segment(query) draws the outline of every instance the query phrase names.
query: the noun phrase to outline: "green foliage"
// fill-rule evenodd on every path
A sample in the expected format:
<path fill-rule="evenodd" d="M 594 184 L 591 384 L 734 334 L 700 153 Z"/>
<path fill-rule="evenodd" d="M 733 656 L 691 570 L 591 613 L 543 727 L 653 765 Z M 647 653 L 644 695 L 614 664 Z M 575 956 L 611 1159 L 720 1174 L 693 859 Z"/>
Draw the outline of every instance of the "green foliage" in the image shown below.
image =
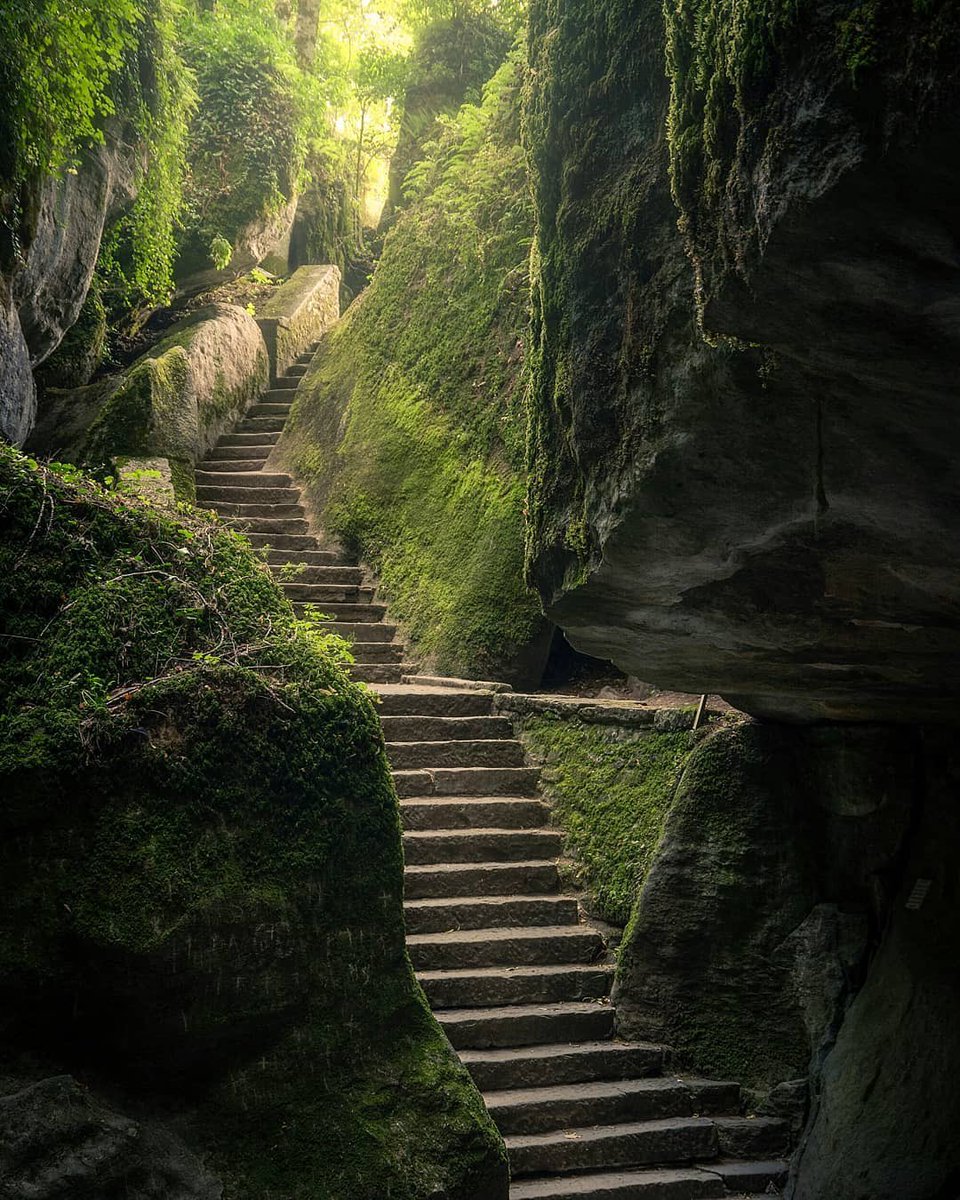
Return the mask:
<path fill-rule="evenodd" d="M 544 767 L 542 784 L 553 805 L 554 817 L 564 830 L 567 850 L 575 860 L 579 883 L 593 895 L 599 916 L 613 924 L 626 925 L 653 858 L 682 773 L 694 744 L 689 733 L 636 732 L 608 725 L 594 725 L 546 715 L 526 720 L 521 737 L 533 760 Z"/>
<path fill-rule="evenodd" d="M 229 264 L 232 258 L 233 250 L 231 243 L 220 234 L 216 234 L 211 241 L 209 251 L 209 257 L 212 264 L 219 270 L 224 270 Z"/>
<path fill-rule="evenodd" d="M 281 447 L 309 488 L 330 529 L 377 567 L 385 594 L 419 649 L 446 671 L 485 675 L 505 669 L 541 626 L 538 605 L 522 583 L 524 435 L 521 340 L 527 317 L 530 214 L 523 155 L 518 143 L 516 110 L 522 71 L 517 54 L 489 87 L 481 107 L 468 106 L 433 148 L 418 184 L 417 200 L 389 235 L 373 285 L 330 335 L 288 425 Z"/>

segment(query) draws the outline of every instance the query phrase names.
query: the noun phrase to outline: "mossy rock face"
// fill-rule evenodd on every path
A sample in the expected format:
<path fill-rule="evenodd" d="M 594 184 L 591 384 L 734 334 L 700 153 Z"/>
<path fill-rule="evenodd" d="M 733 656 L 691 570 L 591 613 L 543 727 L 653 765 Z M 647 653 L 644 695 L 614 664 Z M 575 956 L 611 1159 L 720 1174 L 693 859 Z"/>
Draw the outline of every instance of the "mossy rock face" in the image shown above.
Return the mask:
<path fill-rule="evenodd" d="M 391 613 L 402 622 L 415 652 L 446 674 L 537 681 L 542 662 L 524 661 L 545 630 L 538 603 L 523 581 L 524 331 L 527 319 L 530 212 L 518 124 L 522 68 L 516 57 L 500 71 L 480 108 L 467 108 L 425 171 L 420 200 L 403 215 L 387 239 L 374 283 L 331 332 L 300 389 L 277 452 L 305 488 L 326 527 L 377 569 Z"/>
<path fill-rule="evenodd" d="M 22 1072 L 25 1056 L 49 1075 L 77 1075 L 112 1108 L 161 1121 L 176 1110 L 178 1134 L 222 1182 L 225 1195 L 251 1200 L 464 1197 L 506 1194 L 505 1154 L 476 1092 L 427 1009 L 404 952 L 399 818 L 376 714 L 366 693 L 346 680 L 338 641 L 301 624 L 243 539 L 195 517 L 166 516 L 83 485 L 67 485 L 7 450 L 0 460 L 0 625 L 7 651 L 0 679 L 0 872 L 0 1074 Z"/>
<path fill-rule="evenodd" d="M 269 384 L 268 350 L 255 320 L 236 305 L 217 304 L 204 307 L 174 326 L 158 344 L 123 373 L 80 389 L 47 391 L 29 447 L 33 452 L 100 469 L 120 456 L 167 458 L 191 468 Z M 177 493 L 180 499 L 191 499 L 192 469 Z"/>

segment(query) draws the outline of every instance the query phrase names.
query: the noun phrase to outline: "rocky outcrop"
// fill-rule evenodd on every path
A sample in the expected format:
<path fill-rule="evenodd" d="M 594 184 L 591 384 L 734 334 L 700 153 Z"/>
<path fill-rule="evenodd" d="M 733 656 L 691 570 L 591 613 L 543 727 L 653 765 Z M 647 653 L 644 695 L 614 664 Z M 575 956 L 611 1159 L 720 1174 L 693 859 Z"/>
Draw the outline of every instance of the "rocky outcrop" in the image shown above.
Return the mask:
<path fill-rule="evenodd" d="M 173 327 L 166 337 L 124 373 L 81 389 L 59 392 L 51 388 L 45 395 L 37 426 L 28 444 L 33 452 L 98 467 L 120 456 L 167 458 L 174 468 L 174 479 L 181 498 L 191 498 L 193 466 L 269 384 L 268 352 L 255 319 L 236 305 L 216 304 L 202 308 Z"/>
<path fill-rule="evenodd" d="M 286 264 L 290 236 L 297 207 L 295 195 L 279 209 L 253 218 L 243 224 L 233 239 L 229 265 L 221 270 L 211 264 L 208 246 L 189 242 L 183 249 L 175 269 L 175 275 L 178 295 L 192 295 L 209 290 L 228 280 L 233 279 L 277 255 Z M 280 264 L 273 262 L 268 264 L 272 268 Z"/>
<path fill-rule="evenodd" d="M 274 381 L 284 375 L 303 353 L 334 325 L 340 314 L 340 294 L 341 272 L 337 265 L 302 266 L 270 296 L 258 310 L 257 317 L 270 357 L 271 376 Z"/>
<path fill-rule="evenodd" d="M 528 139 L 537 177 L 539 281 L 535 336 L 538 365 L 532 446 L 530 574 L 551 613 L 578 647 L 645 679 L 693 692 L 721 692 L 752 712 L 789 719 L 917 719 L 952 715 L 960 687 L 957 432 L 953 418 L 960 333 L 952 276 L 958 253 L 953 156 L 944 151 L 957 136 L 956 10 L 912 14 L 886 2 L 852 17 L 847 6 L 827 3 L 798 21 L 759 10 L 721 47 L 709 14 L 720 5 L 667 6 L 668 30 L 656 4 L 624 12 L 612 2 L 593 12 L 541 0 L 533 5 Z"/>
<path fill-rule="evenodd" d="M 7 283 L 0 277 L 0 436 L 18 444 L 22 442 L 32 427 L 36 411 L 36 392 L 31 369 L 29 350 L 21 328 L 19 315 L 10 295 Z"/>

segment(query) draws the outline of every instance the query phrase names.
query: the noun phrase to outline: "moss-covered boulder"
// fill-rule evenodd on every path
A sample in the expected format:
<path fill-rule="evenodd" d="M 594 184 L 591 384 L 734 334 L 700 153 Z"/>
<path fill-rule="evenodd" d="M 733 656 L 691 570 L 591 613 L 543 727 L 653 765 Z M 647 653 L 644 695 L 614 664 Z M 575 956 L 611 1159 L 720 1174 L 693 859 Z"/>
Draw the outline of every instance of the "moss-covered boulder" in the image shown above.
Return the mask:
<path fill-rule="evenodd" d="M 256 321 L 243 309 L 226 303 L 203 307 L 174 326 L 162 340 L 124 372 L 81 389 L 47 391 L 29 447 L 33 452 L 100 469 L 119 457 L 160 457 L 170 459 L 179 498 L 193 498 L 193 464 L 240 418 L 247 407 L 269 384 L 268 351 Z"/>
<path fill-rule="evenodd" d="M 527 319 L 530 210 L 518 125 L 518 99 L 523 70 L 515 56 L 488 87 L 482 107 L 466 106 L 433 158 L 421 166 L 420 197 L 389 234 L 374 282 L 330 335 L 302 385 L 276 454 L 306 486 L 308 497 L 330 530 L 376 568 L 392 612 L 404 625 L 416 652 L 447 673 L 531 680 L 539 675 L 543 624 L 536 598 L 523 583 L 524 333 Z"/>
<path fill-rule="evenodd" d="M 0 877 L 0 1108 L 27 1113 L 55 1106 L 37 1125 L 50 1145 L 62 1125 L 66 1153 L 94 1137 L 77 1166 L 76 1183 L 101 1196 L 211 1196 L 210 1176 L 235 1200 L 485 1199 L 507 1194 L 504 1151 L 474 1089 L 427 1008 L 404 951 L 399 818 L 375 711 L 366 692 L 349 682 L 339 662 L 339 642 L 300 622 L 243 539 L 193 515 L 163 515 L 83 484 L 71 486 L 8 450 L 0 452 Z M 31 1183 L 39 1161 L 0 1120 L 0 1158 L 19 1186 Z M 82 1136 L 56 1104 L 80 1105 L 72 1085 L 42 1082 L 69 1074 L 91 1091 L 91 1117 Z M 154 1161 L 125 1155 L 130 1122 L 163 1133 Z M 166 1177 L 172 1155 L 194 1183 L 155 1192 L 143 1180 Z M 117 1152 L 94 1154 L 98 1127 Z"/>

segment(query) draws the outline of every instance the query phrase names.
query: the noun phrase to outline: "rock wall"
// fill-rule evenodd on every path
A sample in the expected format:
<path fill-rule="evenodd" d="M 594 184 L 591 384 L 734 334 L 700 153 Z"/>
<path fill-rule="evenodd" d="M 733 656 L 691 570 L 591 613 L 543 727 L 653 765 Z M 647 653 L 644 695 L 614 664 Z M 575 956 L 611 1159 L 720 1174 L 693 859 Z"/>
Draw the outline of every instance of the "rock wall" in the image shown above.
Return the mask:
<path fill-rule="evenodd" d="M 951 268 L 960 254 L 951 145 L 957 136 L 957 14 L 951 5 L 929 14 L 882 2 L 856 23 L 845 6 L 826 3 L 796 18 L 748 6 L 726 49 L 718 43 L 730 7 L 718 0 L 667 8 L 668 30 L 658 5 L 601 3 L 597 11 L 541 0 L 533 4 L 528 135 L 536 178 L 539 272 L 534 333 L 537 377 L 533 409 L 530 572 L 549 610 L 577 647 L 656 683 L 694 692 L 722 692 L 750 711 L 787 719 L 950 719 L 960 679 L 957 471 L 956 362 L 960 333 Z"/>

